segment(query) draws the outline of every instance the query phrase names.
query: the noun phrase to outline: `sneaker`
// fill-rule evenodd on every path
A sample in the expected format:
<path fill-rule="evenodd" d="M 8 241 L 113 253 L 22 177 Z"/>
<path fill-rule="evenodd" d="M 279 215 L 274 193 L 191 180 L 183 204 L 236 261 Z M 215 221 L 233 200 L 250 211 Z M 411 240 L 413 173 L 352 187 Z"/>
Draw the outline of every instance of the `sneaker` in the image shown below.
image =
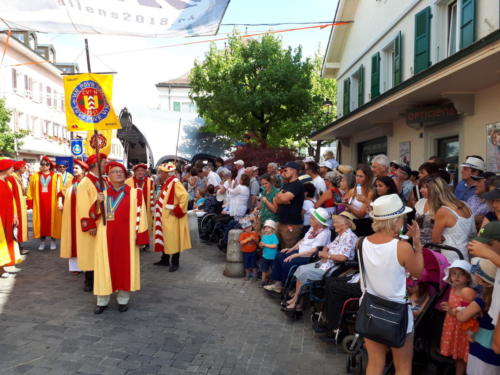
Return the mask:
<path fill-rule="evenodd" d="M 268 285 L 264 286 L 264 289 L 268 291 L 276 292 L 277 293 L 281 293 L 282 289 L 281 287 L 274 285 L 276 284 L 270 284 L 272 285 Z"/>
<path fill-rule="evenodd" d="M 51 240 L 50 246 L 50 250 L 56 250 L 57 245 L 56 244 L 55 240 Z"/>
<path fill-rule="evenodd" d="M 45 241 L 42 241 L 39 246 L 38 249 L 38 251 L 44 251 L 45 249 Z"/>

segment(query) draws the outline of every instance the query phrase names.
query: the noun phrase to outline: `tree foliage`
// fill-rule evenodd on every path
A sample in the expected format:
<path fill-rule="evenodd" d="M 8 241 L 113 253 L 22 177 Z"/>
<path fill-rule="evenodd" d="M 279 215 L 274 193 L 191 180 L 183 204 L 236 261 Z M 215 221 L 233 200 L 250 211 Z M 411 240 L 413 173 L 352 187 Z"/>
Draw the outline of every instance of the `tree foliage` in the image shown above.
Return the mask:
<path fill-rule="evenodd" d="M 299 120 L 309 113 L 314 103 L 312 88 L 313 63 L 308 59 L 303 60 L 301 47 L 284 49 L 280 40 L 272 35 L 266 35 L 259 39 L 244 40 L 235 35 L 230 39 L 226 48 L 219 51 L 213 44 L 203 62 L 196 62 L 191 74 L 191 96 L 196 103 L 200 114 L 207 123 L 205 130 L 225 135 L 233 139 L 241 139 L 242 134 L 248 133 L 256 135 L 260 143 L 275 146 L 285 145 L 298 134 L 302 135 Z"/>
<path fill-rule="evenodd" d="M 11 117 L 11 112 L 5 105 L 5 99 L 0 97 L 0 153 L 4 153 L 11 154 L 15 152 L 16 148 L 16 143 L 18 149 L 22 144 L 21 139 L 25 137 L 29 132 L 25 130 L 22 130 L 18 132 L 13 132 L 10 127 L 9 124 Z"/>

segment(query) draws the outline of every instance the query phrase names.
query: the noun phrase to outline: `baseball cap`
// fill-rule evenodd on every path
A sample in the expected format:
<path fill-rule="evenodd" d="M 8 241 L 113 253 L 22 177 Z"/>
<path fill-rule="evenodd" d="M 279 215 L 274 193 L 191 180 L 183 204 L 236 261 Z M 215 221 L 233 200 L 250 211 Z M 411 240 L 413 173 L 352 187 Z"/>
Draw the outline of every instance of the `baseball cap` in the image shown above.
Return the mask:
<path fill-rule="evenodd" d="M 399 170 L 401 170 L 402 171 L 409 176 L 411 176 L 412 173 L 411 168 L 405 165 L 401 166 L 400 165 Z"/>
<path fill-rule="evenodd" d="M 488 243 L 494 240 L 500 240 L 500 222 L 498 221 L 494 221 L 489 223 L 485 226 L 479 230 L 479 235 L 473 240 L 476 240 L 483 243 Z"/>
<path fill-rule="evenodd" d="M 472 179 L 477 181 L 480 180 L 487 179 L 491 177 L 496 176 L 496 174 L 492 172 L 485 172 L 478 175 L 475 175 L 471 176 Z"/>
<path fill-rule="evenodd" d="M 482 198 L 488 200 L 493 200 L 500 199 L 500 188 L 496 188 L 496 189 L 490 191 L 482 194 L 481 195 Z"/>
<path fill-rule="evenodd" d="M 236 165 L 244 166 L 244 161 L 242 160 L 238 160 L 233 163 Z"/>
<path fill-rule="evenodd" d="M 291 161 L 289 162 L 288 162 L 282 167 L 287 168 L 292 168 L 298 170 L 296 171 L 300 171 L 302 169 L 300 165 L 295 162 Z"/>

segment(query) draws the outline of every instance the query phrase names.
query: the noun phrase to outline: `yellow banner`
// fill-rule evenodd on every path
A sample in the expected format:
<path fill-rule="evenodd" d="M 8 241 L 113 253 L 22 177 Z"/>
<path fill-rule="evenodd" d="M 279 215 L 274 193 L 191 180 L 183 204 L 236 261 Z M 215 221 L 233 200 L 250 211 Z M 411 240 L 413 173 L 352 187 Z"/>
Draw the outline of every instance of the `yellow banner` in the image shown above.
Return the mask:
<path fill-rule="evenodd" d="M 113 130 L 101 130 L 103 131 L 99 131 L 99 135 L 103 136 L 106 140 L 105 145 L 104 147 L 100 148 L 99 152 L 108 155 L 111 153 L 112 142 L 113 134 Z M 87 157 L 96 153 L 95 149 L 91 146 L 91 139 L 94 135 L 94 133 L 90 131 L 87 133 L 87 137 L 84 143 L 85 155 L 86 153 Z"/>
<path fill-rule="evenodd" d="M 121 125 L 114 111 L 111 103 L 112 95 L 113 75 L 109 74 L 102 74 L 84 73 L 86 74 L 70 75 L 64 76 L 65 108 L 68 131 L 82 131 L 105 130 L 120 129 Z"/>

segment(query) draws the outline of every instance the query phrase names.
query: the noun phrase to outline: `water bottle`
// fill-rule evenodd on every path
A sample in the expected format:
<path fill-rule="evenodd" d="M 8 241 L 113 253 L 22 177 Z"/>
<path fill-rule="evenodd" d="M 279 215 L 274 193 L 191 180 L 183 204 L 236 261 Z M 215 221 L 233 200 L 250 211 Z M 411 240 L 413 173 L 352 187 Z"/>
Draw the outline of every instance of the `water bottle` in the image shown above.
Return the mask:
<path fill-rule="evenodd" d="M 357 184 L 356 189 L 356 191 L 357 195 L 362 195 L 362 188 L 361 184 Z"/>

